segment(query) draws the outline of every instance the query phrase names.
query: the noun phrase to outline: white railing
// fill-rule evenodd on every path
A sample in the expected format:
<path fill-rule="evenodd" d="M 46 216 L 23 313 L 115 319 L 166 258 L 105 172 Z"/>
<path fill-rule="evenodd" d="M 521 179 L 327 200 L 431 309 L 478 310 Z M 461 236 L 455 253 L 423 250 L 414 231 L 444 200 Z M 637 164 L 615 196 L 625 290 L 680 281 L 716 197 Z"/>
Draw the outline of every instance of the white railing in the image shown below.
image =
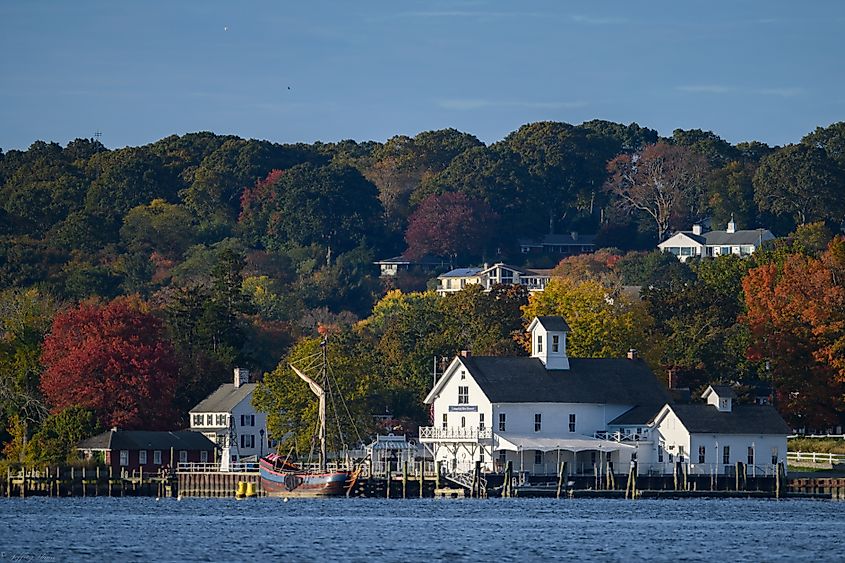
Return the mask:
<path fill-rule="evenodd" d="M 594 438 L 599 439 L 620 442 L 630 442 L 649 441 L 650 439 L 647 433 L 626 433 L 618 431 L 614 432 L 602 431 L 598 431 L 594 433 Z"/>
<path fill-rule="evenodd" d="M 468 441 L 473 441 L 483 439 L 492 439 L 492 428 L 486 428 L 482 429 L 476 428 L 471 428 L 449 427 L 445 428 L 439 427 L 419 427 L 419 437 L 421 441 L 443 441 L 448 440 L 453 441 L 457 440 Z"/>
<path fill-rule="evenodd" d="M 787 452 L 787 460 L 791 462 L 810 462 L 816 464 L 837 464 L 841 463 L 845 464 L 845 454 L 824 453 L 814 452 Z"/>
<path fill-rule="evenodd" d="M 827 439 L 841 439 L 845 440 L 845 434 L 792 434 L 787 437 L 791 439 L 811 438 L 816 439 L 820 438 Z"/>
<path fill-rule="evenodd" d="M 186 462 L 181 462 L 177 464 L 177 472 L 186 473 L 221 472 L 220 463 Z M 249 463 L 230 463 L 226 472 L 237 473 L 245 473 L 258 472 L 258 462 L 251 462 Z"/>

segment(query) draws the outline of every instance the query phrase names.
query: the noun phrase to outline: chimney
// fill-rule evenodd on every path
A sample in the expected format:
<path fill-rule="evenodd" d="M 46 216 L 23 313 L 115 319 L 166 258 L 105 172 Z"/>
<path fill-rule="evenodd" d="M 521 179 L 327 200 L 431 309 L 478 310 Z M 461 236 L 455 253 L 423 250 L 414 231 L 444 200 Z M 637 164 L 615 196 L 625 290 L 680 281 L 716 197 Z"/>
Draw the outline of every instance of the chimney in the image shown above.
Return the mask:
<path fill-rule="evenodd" d="M 728 222 L 726 232 L 731 234 L 736 232 L 736 225 L 732 214 L 730 221 Z"/>
<path fill-rule="evenodd" d="M 471 351 L 469 350 L 461 350 L 460 352 L 460 356 L 466 358 L 472 357 L 471 356 Z"/>
<path fill-rule="evenodd" d="M 638 352 L 636 349 L 632 348 L 627 352 L 627 359 L 632 360 L 637 360 L 638 358 Z"/>
<path fill-rule="evenodd" d="M 702 226 L 698 224 L 696 224 L 692 226 L 692 231 L 694 235 L 701 235 L 702 233 Z"/>
<path fill-rule="evenodd" d="M 233 382 L 235 388 L 239 388 L 243 384 L 249 383 L 250 377 L 249 370 L 243 368 L 239 368 L 235 367 L 234 370 L 234 378 Z"/>

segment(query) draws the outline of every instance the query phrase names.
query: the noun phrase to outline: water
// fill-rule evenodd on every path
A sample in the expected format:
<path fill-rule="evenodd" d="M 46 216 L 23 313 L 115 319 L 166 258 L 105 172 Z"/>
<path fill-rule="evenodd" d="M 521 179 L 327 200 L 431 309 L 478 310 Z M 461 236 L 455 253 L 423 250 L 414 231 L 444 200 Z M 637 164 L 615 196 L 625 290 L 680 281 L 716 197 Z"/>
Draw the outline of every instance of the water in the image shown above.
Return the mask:
<path fill-rule="evenodd" d="M 122 498 L 64 499 L 0 499 L 0 560 L 43 561 L 113 560 L 122 561 L 246 561 L 259 559 L 293 561 L 483 561 L 597 560 L 601 561 L 798 560 L 830 561 L 845 560 L 845 502 L 790 500 L 639 500 L 580 499 L 398 500 L 358 499 L 309 500 L 252 499 L 248 500 Z"/>

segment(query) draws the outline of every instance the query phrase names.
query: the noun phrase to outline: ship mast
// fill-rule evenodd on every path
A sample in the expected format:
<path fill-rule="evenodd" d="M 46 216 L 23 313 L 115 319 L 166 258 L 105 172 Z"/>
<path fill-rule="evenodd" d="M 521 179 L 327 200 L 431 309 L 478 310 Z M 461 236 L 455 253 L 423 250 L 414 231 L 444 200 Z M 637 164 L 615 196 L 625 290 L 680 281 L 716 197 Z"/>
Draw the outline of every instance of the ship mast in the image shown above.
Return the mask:
<path fill-rule="evenodd" d="M 290 364 L 292 370 L 303 380 L 308 384 L 310 389 L 319 398 L 319 429 L 320 451 L 320 458 L 319 463 L 320 471 L 325 472 L 327 459 L 326 448 L 326 395 L 324 389 L 312 379 Z M 325 340 L 321 343 L 323 358 L 323 364 L 321 369 L 323 381 L 325 381 L 326 375 L 327 348 Z"/>

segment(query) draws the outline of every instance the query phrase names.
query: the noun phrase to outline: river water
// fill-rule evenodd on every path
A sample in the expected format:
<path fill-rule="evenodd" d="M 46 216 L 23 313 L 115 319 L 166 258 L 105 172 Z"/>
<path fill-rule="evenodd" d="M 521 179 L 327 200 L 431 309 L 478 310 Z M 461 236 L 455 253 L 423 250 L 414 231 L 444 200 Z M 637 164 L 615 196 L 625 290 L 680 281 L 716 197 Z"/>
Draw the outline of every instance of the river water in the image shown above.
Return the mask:
<path fill-rule="evenodd" d="M 309 500 L 251 499 L 243 501 L 216 499 L 93 498 L 77 499 L 31 498 L 27 499 L 0 499 L 0 561 L 250 561 L 254 560 L 313 561 L 528 561 L 573 560 L 624 561 L 650 560 L 727 561 L 845 561 L 845 502 L 798 500 L 645 500 L 573 499 L 401 500 L 357 499 Z"/>

